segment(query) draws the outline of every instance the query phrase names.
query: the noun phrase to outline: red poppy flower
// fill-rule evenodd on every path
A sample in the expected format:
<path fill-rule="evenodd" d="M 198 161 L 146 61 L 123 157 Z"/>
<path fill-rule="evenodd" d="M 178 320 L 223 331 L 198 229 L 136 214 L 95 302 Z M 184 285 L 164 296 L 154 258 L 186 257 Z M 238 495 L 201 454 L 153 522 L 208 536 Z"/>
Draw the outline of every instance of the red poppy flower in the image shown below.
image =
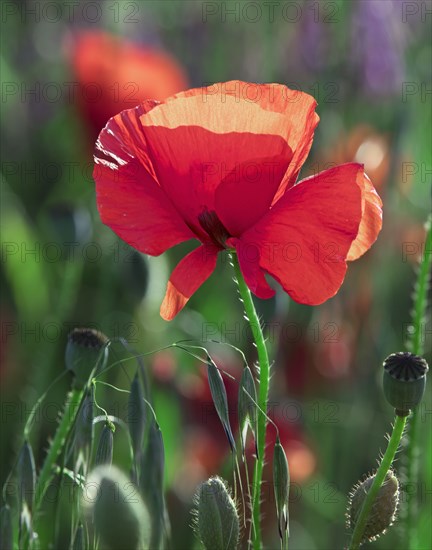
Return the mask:
<path fill-rule="evenodd" d="M 382 222 L 381 200 L 360 164 L 350 163 L 330 169 L 296 183 L 298 174 L 308 154 L 319 118 L 314 112 L 316 103 L 312 96 L 275 84 L 258 85 L 235 81 L 180 93 L 162 103 L 148 101 L 111 119 L 99 136 L 95 154 L 95 176 L 98 207 L 102 220 L 127 242 L 144 253 L 158 255 L 180 242 L 194 238 L 202 244 L 185 257 L 173 271 L 161 309 L 161 316 L 168 320 L 173 318 L 214 270 L 218 253 L 225 249 L 235 249 L 247 284 L 254 294 L 261 298 L 268 298 L 275 294 L 265 279 L 266 273 L 274 277 L 295 301 L 311 305 L 320 304 L 335 294 L 342 284 L 347 268 L 347 260 L 354 260 L 363 254 L 377 238 Z"/>
<path fill-rule="evenodd" d="M 109 119 L 122 110 L 133 107 L 145 99 L 162 100 L 178 92 L 187 88 L 187 79 L 182 69 L 172 57 L 165 53 L 149 49 L 102 31 L 88 31 L 77 36 L 72 46 L 72 65 L 79 87 L 77 94 L 84 116 L 90 123 L 96 138 Z"/>

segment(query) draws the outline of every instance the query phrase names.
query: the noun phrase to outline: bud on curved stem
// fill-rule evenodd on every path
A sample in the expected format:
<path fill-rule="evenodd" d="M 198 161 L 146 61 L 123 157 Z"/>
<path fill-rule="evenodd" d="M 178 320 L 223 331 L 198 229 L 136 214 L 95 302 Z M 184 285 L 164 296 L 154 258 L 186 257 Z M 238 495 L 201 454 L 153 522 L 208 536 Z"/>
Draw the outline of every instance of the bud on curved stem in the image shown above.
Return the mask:
<path fill-rule="evenodd" d="M 387 448 L 377 471 L 374 477 L 372 484 L 365 497 L 356 521 L 349 550 L 357 550 L 364 539 L 364 535 L 370 513 L 376 498 L 391 466 L 403 435 L 406 422 L 406 416 L 396 416 L 394 427 Z"/>
<path fill-rule="evenodd" d="M 376 539 L 388 529 L 393 523 L 395 519 L 397 510 L 399 495 L 399 484 L 395 475 L 390 470 L 387 474 L 383 484 L 379 489 L 375 501 L 373 502 L 370 514 L 365 525 L 362 538 L 360 542 L 372 541 Z M 347 515 L 347 523 L 349 528 L 353 529 L 357 523 L 359 515 L 369 491 L 376 477 L 377 476 L 373 475 L 368 477 L 363 481 L 357 484 L 354 488 L 350 496 L 350 500 Z"/>

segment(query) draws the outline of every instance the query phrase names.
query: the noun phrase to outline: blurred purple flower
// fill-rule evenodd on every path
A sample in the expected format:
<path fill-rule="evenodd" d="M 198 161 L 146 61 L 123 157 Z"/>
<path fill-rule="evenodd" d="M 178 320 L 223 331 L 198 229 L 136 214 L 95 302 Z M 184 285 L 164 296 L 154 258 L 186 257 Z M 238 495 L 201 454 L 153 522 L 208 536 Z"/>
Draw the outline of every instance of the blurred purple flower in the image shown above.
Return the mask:
<path fill-rule="evenodd" d="M 363 1 L 357 2 L 352 14 L 352 32 L 353 40 L 351 44 L 353 63 L 359 72 L 358 76 L 364 91 L 375 96 L 385 96 L 399 92 L 404 78 L 405 71 L 404 62 L 405 30 L 401 15 L 401 6 L 399 0 L 380 1 Z"/>
<path fill-rule="evenodd" d="M 331 58 L 330 53 L 330 49 L 331 43 L 329 39 L 328 25 L 322 23 L 317 17 L 316 12 L 310 8 L 313 7 L 311 2 L 307 2 L 303 13 L 296 43 L 301 59 L 300 63 L 303 67 L 306 66 L 308 70 L 315 73 L 326 68 Z"/>

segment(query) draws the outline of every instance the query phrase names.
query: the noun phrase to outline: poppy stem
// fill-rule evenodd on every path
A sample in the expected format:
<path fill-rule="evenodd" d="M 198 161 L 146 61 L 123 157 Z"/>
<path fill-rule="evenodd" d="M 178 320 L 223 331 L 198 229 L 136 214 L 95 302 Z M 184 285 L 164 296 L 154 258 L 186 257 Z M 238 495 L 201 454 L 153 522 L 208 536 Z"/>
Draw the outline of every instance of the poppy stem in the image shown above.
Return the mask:
<path fill-rule="evenodd" d="M 270 366 L 268 353 L 262 328 L 259 318 L 254 305 L 251 293 L 242 275 L 236 252 L 231 252 L 231 259 L 234 269 L 240 296 L 243 302 L 246 316 L 251 328 L 257 350 L 259 366 L 258 419 L 258 429 L 257 442 L 258 456 L 255 462 L 252 498 L 252 522 L 254 526 L 253 532 L 253 549 L 260 550 L 262 546 L 261 541 L 260 514 L 262 474 L 265 461 L 265 447 L 267 418 L 266 414 L 267 410 L 269 389 L 270 373 Z"/>

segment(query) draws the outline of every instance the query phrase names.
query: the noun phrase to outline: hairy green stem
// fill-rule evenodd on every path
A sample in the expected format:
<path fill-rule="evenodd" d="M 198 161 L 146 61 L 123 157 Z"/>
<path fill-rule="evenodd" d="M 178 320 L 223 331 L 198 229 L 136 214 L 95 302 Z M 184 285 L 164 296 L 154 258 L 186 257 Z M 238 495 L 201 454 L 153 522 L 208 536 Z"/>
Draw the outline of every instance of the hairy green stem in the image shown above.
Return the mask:
<path fill-rule="evenodd" d="M 423 351 L 423 326 L 427 304 L 427 297 L 429 278 L 432 262 L 432 217 L 430 216 L 426 225 L 427 233 L 424 248 L 424 253 L 420 263 L 418 276 L 416 284 L 413 311 L 413 319 L 412 336 L 408 345 L 410 351 L 417 355 L 422 355 Z M 418 464 L 419 459 L 418 440 L 418 435 L 420 430 L 419 413 L 419 408 L 417 407 L 413 410 L 409 420 L 409 432 L 408 443 L 406 453 L 406 472 L 407 480 L 415 486 L 417 486 L 419 469 Z M 405 517 L 405 531 L 409 550 L 414 550 L 418 547 L 416 537 L 417 531 L 415 527 L 415 516 L 417 512 L 417 503 L 413 495 L 408 499 Z"/>
<path fill-rule="evenodd" d="M 406 417 L 396 416 L 395 422 L 390 440 L 389 440 L 387 448 L 377 471 L 371 487 L 366 496 L 354 529 L 349 550 L 357 550 L 360 546 L 369 515 L 376 497 L 382 485 L 391 466 L 401 441 L 406 423 Z"/>
<path fill-rule="evenodd" d="M 83 389 L 73 389 L 68 396 L 63 415 L 52 442 L 40 473 L 37 480 L 35 494 L 35 512 L 37 513 L 43 499 L 43 497 L 55 472 L 55 464 L 70 430 L 73 426 L 81 403 L 84 391 Z"/>
<path fill-rule="evenodd" d="M 259 407 L 258 418 L 258 431 L 257 442 L 258 456 L 255 462 L 252 499 L 252 519 L 254 527 L 252 531 L 253 535 L 253 546 L 255 550 L 261 550 L 261 535 L 260 520 L 261 488 L 263 471 L 265 460 L 265 446 L 267 419 L 265 414 L 267 410 L 270 375 L 270 367 L 267 349 L 260 321 L 255 308 L 250 291 L 243 278 L 236 253 L 232 253 L 231 255 L 239 290 L 240 295 L 243 302 L 246 315 L 250 325 L 257 349 L 259 365 L 259 382 L 258 403 Z"/>

